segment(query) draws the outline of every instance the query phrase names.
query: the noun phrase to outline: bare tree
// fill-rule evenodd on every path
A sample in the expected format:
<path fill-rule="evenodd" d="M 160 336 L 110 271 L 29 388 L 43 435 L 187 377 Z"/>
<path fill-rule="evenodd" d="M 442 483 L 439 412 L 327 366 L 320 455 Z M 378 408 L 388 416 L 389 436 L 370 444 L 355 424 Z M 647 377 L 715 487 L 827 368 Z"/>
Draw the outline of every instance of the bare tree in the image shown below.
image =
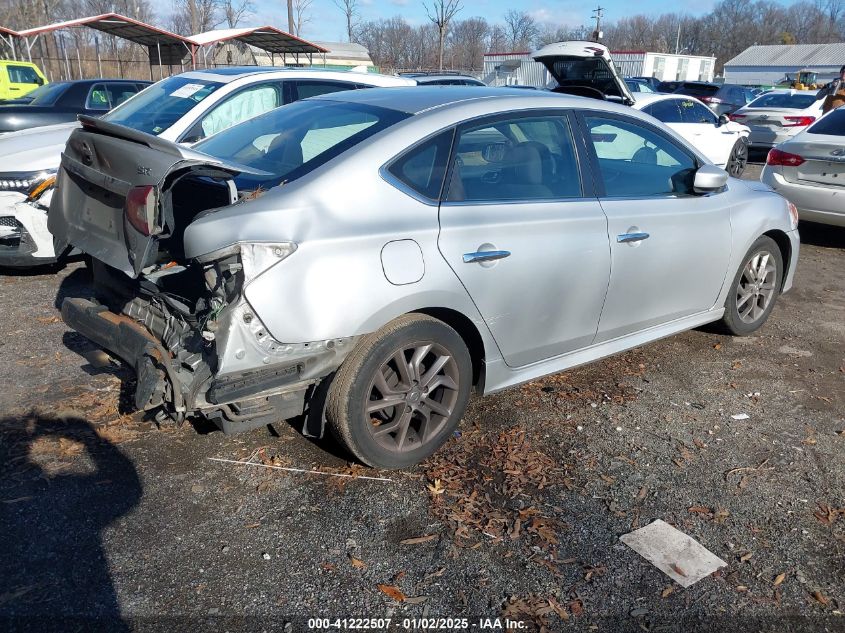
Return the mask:
<path fill-rule="evenodd" d="M 234 28 L 238 26 L 244 18 L 251 16 L 254 12 L 255 6 L 251 0 L 242 0 L 239 2 L 235 0 L 222 0 L 221 7 L 225 22 L 229 28 Z"/>
<path fill-rule="evenodd" d="M 295 29 L 294 34 L 298 37 L 302 37 L 304 26 L 311 22 L 312 17 L 311 10 L 311 6 L 314 0 L 293 0 L 294 20 L 294 25 Z"/>
<path fill-rule="evenodd" d="M 510 39 L 511 50 L 515 51 L 529 47 L 538 34 L 538 28 L 535 20 L 531 15 L 524 11 L 519 11 L 512 9 L 507 11 L 504 18 L 506 30 Z"/>
<path fill-rule="evenodd" d="M 423 5 L 426 11 L 428 17 L 438 30 L 438 69 L 443 70 L 443 58 L 445 37 L 450 23 L 454 16 L 463 8 L 459 0 L 431 0 L 430 4 L 424 1 Z"/>
<path fill-rule="evenodd" d="M 483 55 L 486 49 L 490 32 L 490 27 L 485 19 L 480 17 L 474 17 L 461 21 L 456 21 L 450 31 L 447 42 L 452 60 L 452 66 L 472 71 L 480 69 L 483 63 Z"/>
<path fill-rule="evenodd" d="M 343 11 L 346 22 L 347 37 L 349 42 L 352 42 L 355 38 L 355 32 L 358 22 L 360 16 L 358 6 L 358 0 L 333 0 L 334 4 Z"/>

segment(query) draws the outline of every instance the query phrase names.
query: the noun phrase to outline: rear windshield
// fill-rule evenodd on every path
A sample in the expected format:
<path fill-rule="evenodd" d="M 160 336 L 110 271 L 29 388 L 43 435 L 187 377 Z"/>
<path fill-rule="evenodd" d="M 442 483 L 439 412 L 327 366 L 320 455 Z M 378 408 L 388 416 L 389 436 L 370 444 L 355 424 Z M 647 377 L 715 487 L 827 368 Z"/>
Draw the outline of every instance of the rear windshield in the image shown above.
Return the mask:
<path fill-rule="evenodd" d="M 712 96 L 719 90 L 719 86 L 715 85 L 697 84 L 682 84 L 676 91 L 677 93 L 684 94 L 691 96 Z"/>
<path fill-rule="evenodd" d="M 408 117 L 406 113 L 368 105 L 318 100 L 304 100 L 282 107 L 229 128 L 193 146 L 197 150 L 219 158 L 265 172 L 268 176 L 258 177 L 243 174 L 236 180 L 239 190 L 254 188 L 259 185 L 268 188 L 300 177 L 379 132 Z"/>
<path fill-rule="evenodd" d="M 845 136 L 845 109 L 841 108 L 829 113 L 818 121 L 808 129 L 808 133 L 837 136 Z"/>
<path fill-rule="evenodd" d="M 815 92 L 807 94 L 769 93 L 759 97 L 746 106 L 749 108 L 778 108 L 805 109 L 811 106 L 816 100 Z"/>
<path fill-rule="evenodd" d="M 69 84 L 65 82 L 60 82 L 56 83 L 46 84 L 36 88 L 25 97 L 31 99 L 30 105 L 35 105 L 44 106 L 53 105 L 64 92 L 68 88 Z"/>
<path fill-rule="evenodd" d="M 101 118 L 110 122 L 124 125 L 131 128 L 154 135 L 160 134 L 170 127 L 185 115 L 190 110 L 211 94 L 223 86 L 223 83 L 202 79 L 188 78 L 181 75 L 167 78 L 154 84 L 111 111 Z"/>

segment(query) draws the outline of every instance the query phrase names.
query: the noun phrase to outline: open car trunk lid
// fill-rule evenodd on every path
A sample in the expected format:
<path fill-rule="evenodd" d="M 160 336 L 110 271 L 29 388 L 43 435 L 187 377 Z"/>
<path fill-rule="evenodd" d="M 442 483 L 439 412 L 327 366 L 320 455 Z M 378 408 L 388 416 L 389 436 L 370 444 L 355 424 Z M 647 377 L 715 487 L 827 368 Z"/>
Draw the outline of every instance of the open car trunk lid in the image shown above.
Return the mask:
<path fill-rule="evenodd" d="M 627 85 L 616 70 L 607 47 L 597 43 L 585 41 L 567 41 L 549 44 L 534 52 L 531 58 L 543 64 L 558 84 L 558 91 L 570 94 L 614 100 L 618 100 L 627 105 L 633 105 L 634 98 Z"/>
<path fill-rule="evenodd" d="M 82 127 L 73 132 L 62 155 L 56 191 L 51 203 L 48 226 L 61 250 L 71 245 L 134 278 L 145 268 L 155 263 L 158 256 L 157 242 L 173 235 L 194 217 L 180 218 L 171 203 L 170 189 L 186 174 L 207 179 L 221 190 L 209 208 L 231 204 L 238 198 L 233 178 L 243 172 L 262 174 L 136 130 L 90 117 L 81 116 Z M 127 197 L 138 195 L 139 190 L 148 202 L 144 212 L 146 231 L 140 230 L 127 219 Z"/>

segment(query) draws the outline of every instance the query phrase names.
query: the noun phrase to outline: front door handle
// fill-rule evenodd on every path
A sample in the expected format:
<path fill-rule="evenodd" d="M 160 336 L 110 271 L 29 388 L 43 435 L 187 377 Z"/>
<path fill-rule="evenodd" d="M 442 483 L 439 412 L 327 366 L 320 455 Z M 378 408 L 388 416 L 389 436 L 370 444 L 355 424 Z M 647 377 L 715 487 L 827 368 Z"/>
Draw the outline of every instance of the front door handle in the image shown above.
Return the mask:
<path fill-rule="evenodd" d="M 510 251 L 500 250 L 492 250 L 488 251 L 481 251 L 463 254 L 463 263 L 486 262 L 493 261 L 505 258 L 511 255 Z"/>
<path fill-rule="evenodd" d="M 617 243 L 625 243 L 638 242 L 649 238 L 650 237 L 649 233 L 643 232 L 634 232 L 630 233 L 621 234 L 617 235 Z"/>

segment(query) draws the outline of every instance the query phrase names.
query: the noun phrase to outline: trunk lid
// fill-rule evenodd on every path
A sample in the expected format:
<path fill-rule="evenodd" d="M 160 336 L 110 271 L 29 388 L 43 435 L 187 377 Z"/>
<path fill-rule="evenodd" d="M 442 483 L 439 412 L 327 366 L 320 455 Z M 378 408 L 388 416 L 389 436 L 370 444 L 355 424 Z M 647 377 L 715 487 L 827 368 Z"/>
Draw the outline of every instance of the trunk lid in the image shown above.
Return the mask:
<path fill-rule="evenodd" d="M 189 174 L 210 179 L 227 190 L 228 195 L 214 198 L 217 207 L 230 204 L 238 198 L 232 179 L 240 173 L 257 173 L 248 168 L 223 161 L 146 133 L 98 119 L 82 116 L 82 127 L 73 132 L 62 155 L 56 192 L 52 199 L 48 222 L 48 226 L 62 248 L 71 245 L 132 277 L 137 277 L 143 269 L 155 263 L 158 253 L 157 242 L 184 230 L 179 217 L 174 217 L 170 190 L 183 175 Z M 139 211 L 146 219 L 147 231 L 141 230 L 126 217 L 127 201 L 131 206 L 142 190 L 149 205 Z"/>
<path fill-rule="evenodd" d="M 777 147 L 780 150 L 800 156 L 805 160 L 802 164 L 794 167 L 790 166 L 783 166 L 783 175 L 786 180 L 791 182 L 815 184 L 831 187 L 845 187 L 845 147 L 840 137 L 816 135 L 804 133 L 792 140 Z"/>
<path fill-rule="evenodd" d="M 754 108 L 750 109 L 743 109 L 731 115 L 731 119 L 748 126 L 753 131 L 757 129 L 779 131 L 785 128 L 805 127 L 815 121 L 817 117 L 813 115 L 809 115 L 793 109 L 783 108 Z"/>
<path fill-rule="evenodd" d="M 627 85 L 616 70 L 607 47 L 597 43 L 585 41 L 568 41 L 549 44 L 534 52 L 531 58 L 543 64 L 558 84 L 559 91 L 584 96 L 592 96 L 583 88 L 596 90 L 606 97 L 620 101 L 627 105 L 633 105 L 634 98 Z"/>

